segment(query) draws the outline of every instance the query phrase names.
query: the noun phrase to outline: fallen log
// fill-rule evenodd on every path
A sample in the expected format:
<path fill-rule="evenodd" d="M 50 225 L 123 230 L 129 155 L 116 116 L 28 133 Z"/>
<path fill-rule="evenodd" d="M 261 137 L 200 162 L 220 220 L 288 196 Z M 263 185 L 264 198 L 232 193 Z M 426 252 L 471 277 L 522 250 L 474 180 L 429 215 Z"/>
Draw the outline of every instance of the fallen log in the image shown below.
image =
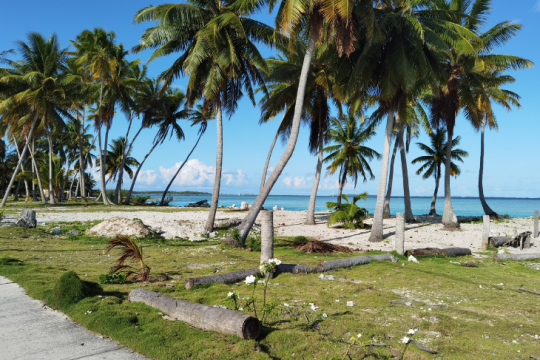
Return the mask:
<path fill-rule="evenodd" d="M 418 348 L 422 350 L 431 354 L 437 354 L 437 351 L 431 349 L 417 342 L 413 341 L 410 342 Z"/>
<path fill-rule="evenodd" d="M 446 254 L 446 256 L 463 256 L 472 255 L 471 249 L 465 248 L 451 247 L 453 248 L 445 248 L 443 249 Z"/>
<path fill-rule="evenodd" d="M 470 249 L 466 248 L 450 247 L 452 248 L 446 248 L 442 249 L 436 248 L 429 248 L 415 249 L 407 250 L 405 254 L 407 256 L 414 255 L 412 256 L 425 255 L 434 255 L 439 256 L 437 255 L 448 256 L 464 256 L 472 254 Z"/>
<path fill-rule="evenodd" d="M 260 330 L 260 323 L 258 319 L 240 312 L 226 309 L 218 308 L 202 304 L 188 302 L 166 296 L 156 292 L 140 288 L 132 290 L 129 296 L 129 302 L 141 302 L 147 305 L 158 309 L 169 314 L 169 318 L 179 320 L 206 331 L 213 331 L 230 335 L 235 335 L 243 339 L 254 340 L 259 336 Z"/>
<path fill-rule="evenodd" d="M 533 253 L 529 254 L 497 254 L 493 256 L 493 260 L 496 261 L 508 260 L 521 261 L 537 259 L 540 259 L 540 253 Z"/>
<path fill-rule="evenodd" d="M 281 264 L 277 266 L 277 272 L 290 273 L 296 274 L 301 273 L 314 273 L 321 272 L 321 270 L 317 267 L 312 267 L 302 264 Z"/>
<path fill-rule="evenodd" d="M 235 283 L 244 280 L 248 276 L 260 276 L 260 272 L 259 268 L 253 268 L 251 269 L 238 271 L 234 272 L 211 276 L 207 276 L 194 278 L 189 278 L 185 280 L 185 289 L 190 290 L 193 286 L 202 284 L 221 283 Z"/>
<path fill-rule="evenodd" d="M 343 259 L 328 261 L 322 263 L 317 266 L 324 272 L 339 268 L 347 268 L 353 266 L 359 265 L 368 264 L 372 261 L 379 261 L 390 260 L 393 262 L 397 262 L 398 258 L 390 254 L 386 254 L 382 255 L 362 256 Z"/>
<path fill-rule="evenodd" d="M 488 242 L 490 246 L 496 247 L 500 247 L 502 246 L 511 240 L 511 239 L 505 236 L 492 236 L 494 237 L 489 237 L 489 241 Z"/>

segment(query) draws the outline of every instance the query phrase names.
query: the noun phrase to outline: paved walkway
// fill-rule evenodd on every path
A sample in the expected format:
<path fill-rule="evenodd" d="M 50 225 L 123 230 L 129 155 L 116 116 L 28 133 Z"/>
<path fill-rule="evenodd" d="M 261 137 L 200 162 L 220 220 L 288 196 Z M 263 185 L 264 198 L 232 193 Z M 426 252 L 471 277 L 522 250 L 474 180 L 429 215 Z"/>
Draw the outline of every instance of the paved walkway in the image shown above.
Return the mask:
<path fill-rule="evenodd" d="M 40 301 L 30 298 L 25 292 L 23 288 L 0 275 L 0 360 L 30 359 L 73 360 L 77 359 L 92 360 L 142 360 L 146 358 L 126 348 L 119 346 L 114 340 L 104 339 L 100 336 L 87 330 L 83 327 L 74 323 L 64 314 L 44 307 Z"/>

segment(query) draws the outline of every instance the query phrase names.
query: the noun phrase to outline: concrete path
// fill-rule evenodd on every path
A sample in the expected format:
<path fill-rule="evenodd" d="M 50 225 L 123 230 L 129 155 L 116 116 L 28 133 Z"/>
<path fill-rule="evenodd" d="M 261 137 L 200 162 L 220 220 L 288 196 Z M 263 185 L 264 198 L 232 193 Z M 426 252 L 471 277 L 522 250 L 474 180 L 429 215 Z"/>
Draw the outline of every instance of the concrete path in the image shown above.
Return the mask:
<path fill-rule="evenodd" d="M 30 359 L 73 360 L 77 359 L 94 360 L 141 360 L 146 358 L 126 348 L 121 347 L 113 340 L 105 339 L 98 335 L 87 330 L 83 327 L 74 323 L 64 314 L 44 307 L 40 301 L 33 299 L 26 294 L 23 288 L 0 275 L 0 360 Z"/>

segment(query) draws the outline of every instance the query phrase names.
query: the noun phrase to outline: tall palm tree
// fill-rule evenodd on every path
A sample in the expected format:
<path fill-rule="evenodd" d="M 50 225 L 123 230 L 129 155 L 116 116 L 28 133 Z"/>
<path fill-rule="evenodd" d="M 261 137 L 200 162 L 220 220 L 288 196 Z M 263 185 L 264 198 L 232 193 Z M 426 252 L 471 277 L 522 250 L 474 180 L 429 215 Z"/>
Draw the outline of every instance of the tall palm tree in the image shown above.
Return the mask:
<path fill-rule="evenodd" d="M 139 162 L 135 158 L 131 157 L 131 149 L 124 157 L 125 142 L 125 138 L 121 137 L 113 140 L 107 155 L 108 162 L 106 167 L 107 171 L 108 179 L 115 181 L 124 170 L 132 180 L 133 176 L 133 172 L 131 168 L 139 165 Z"/>
<path fill-rule="evenodd" d="M 429 215 L 436 216 L 436 201 L 441 175 L 441 166 L 446 164 L 446 133 L 443 129 L 438 129 L 430 134 L 429 134 L 431 146 L 421 143 L 417 143 L 418 147 L 427 154 L 416 158 L 412 161 L 412 164 L 421 163 L 422 165 L 416 172 L 417 175 L 422 175 L 423 179 L 425 180 L 432 176 L 434 177 L 436 185 L 432 199 Z M 460 174 L 460 168 L 452 161 L 458 161 L 463 162 L 463 157 L 468 157 L 468 153 L 461 149 L 454 149 L 454 147 L 458 146 L 461 138 L 458 136 L 452 140 L 451 148 L 452 147 L 450 166 L 451 166 L 450 172 L 452 176 L 456 176 Z"/>
<path fill-rule="evenodd" d="M 190 120 L 192 122 L 191 126 L 199 125 L 199 127 L 197 140 L 192 149 L 184 161 L 179 167 L 174 175 L 171 179 L 162 196 L 161 203 L 159 204 L 163 205 L 167 193 L 177 176 L 188 161 L 191 155 L 197 146 L 201 138 L 206 131 L 209 121 L 216 119 L 216 113 L 210 108 L 205 108 L 203 105 L 199 104 L 196 109 L 191 111 L 191 115 Z"/>
<path fill-rule="evenodd" d="M 223 107 L 229 115 L 233 114 L 244 90 L 255 106 L 253 84 L 263 85 L 261 71 L 266 71 L 266 64 L 253 41 L 259 41 L 269 44 L 277 37 L 273 29 L 261 23 L 241 16 L 241 12 L 231 7 L 232 0 L 224 0 L 217 2 L 207 0 L 199 1 L 192 0 L 187 4 L 171 4 L 147 7 L 139 11 L 134 22 L 155 21 L 158 25 L 145 31 L 138 46 L 133 50 L 138 51 L 148 48 L 158 48 L 149 60 L 176 52 L 181 52 L 180 57 L 161 76 L 168 86 L 180 73 L 190 74 L 187 89 L 188 104 L 191 106 L 202 97 L 206 104 L 211 104 L 216 111 L 217 141 L 216 168 L 212 201 L 206 225 L 206 231 L 212 232 L 218 204 L 221 178 L 223 149 L 222 114 Z"/>
<path fill-rule="evenodd" d="M 366 183 L 368 176 L 372 181 L 375 177 L 368 162 L 375 158 L 380 159 L 380 154 L 374 150 L 365 146 L 366 142 L 376 135 L 374 126 L 365 122 L 361 118 L 359 122 L 353 112 L 348 112 L 342 120 L 335 118 L 331 118 L 331 127 L 329 131 L 329 141 L 335 144 L 324 148 L 324 152 L 329 154 L 322 160 L 330 165 L 327 167 L 328 173 L 332 175 L 339 171 L 339 189 L 336 203 L 341 204 L 342 192 L 348 177 L 352 179 L 356 188 L 359 175 Z"/>

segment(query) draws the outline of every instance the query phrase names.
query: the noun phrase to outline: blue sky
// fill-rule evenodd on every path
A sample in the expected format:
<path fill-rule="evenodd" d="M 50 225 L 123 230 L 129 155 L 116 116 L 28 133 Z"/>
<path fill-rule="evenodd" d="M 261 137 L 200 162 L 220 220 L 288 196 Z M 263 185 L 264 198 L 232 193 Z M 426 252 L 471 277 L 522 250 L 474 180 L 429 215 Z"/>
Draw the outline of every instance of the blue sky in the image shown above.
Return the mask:
<path fill-rule="evenodd" d="M 512 73 L 517 82 L 507 88 L 521 95 L 522 108 L 511 112 L 498 108 L 496 114 L 500 131 L 487 131 L 486 136 L 486 151 L 484 181 L 485 196 L 510 197 L 540 197 L 540 187 L 537 180 L 540 175 L 536 151 L 540 126 L 538 112 L 540 97 L 537 89 L 540 79 L 538 67 Z M 149 5 L 148 0 L 113 1 L 95 0 L 88 2 L 65 0 L 20 0 L 1 3 L 3 16 L 0 25 L 0 51 L 15 47 L 13 41 L 24 39 L 29 31 L 38 31 L 46 36 L 57 33 L 64 47 L 83 30 L 99 27 L 116 32 L 118 41 L 130 48 L 138 43 L 140 36 L 149 23 L 135 25 L 132 21 L 137 10 Z M 257 193 L 266 156 L 278 125 L 277 120 L 261 126 L 258 122 L 260 111 L 246 98 L 239 103 L 238 111 L 230 118 L 224 121 L 224 149 L 222 194 Z M 521 23 L 525 27 L 515 39 L 496 51 L 524 57 L 539 64 L 540 0 L 522 0 L 513 2 L 494 0 L 488 27 L 505 20 Z M 171 140 L 156 149 L 143 167 L 143 173 L 136 185 L 137 189 L 162 190 L 196 141 L 196 130 L 185 123 L 186 141 Z M 171 189 L 211 191 L 214 177 L 216 138 L 215 124 L 211 124 L 188 163 Z M 310 194 L 317 159 L 308 153 L 308 128 L 302 128 L 295 152 L 273 190 L 272 194 Z M 477 196 L 480 143 L 480 136 L 460 115 L 454 133 L 462 138 L 460 147 L 470 153 L 462 167 L 462 175 L 452 180 L 452 196 Z M 431 196 L 434 189 L 434 179 L 425 180 L 415 174 L 416 167 L 409 162 L 421 154 L 414 143 L 430 141 L 424 133 L 412 143 L 407 159 L 409 163 L 410 190 L 412 196 Z M 150 148 L 156 129 L 143 130 L 134 145 L 133 156 L 141 160 Z M 354 191 L 349 184 L 347 191 L 351 193 L 366 191 L 376 195 L 381 163 L 374 160 L 371 165 L 377 180 L 359 184 Z M 173 62 L 173 56 L 152 61 L 149 67 L 149 76 L 156 77 Z M 112 138 L 124 136 L 127 122 L 122 114 L 118 112 L 111 131 Z M 326 195 L 336 191 L 337 177 L 323 177 L 318 193 Z M 402 195 L 400 162 L 396 159 L 393 195 Z M 379 129 L 378 134 L 367 144 L 382 154 L 383 129 Z M 276 164 L 284 149 L 283 144 L 277 144 L 270 165 Z M 272 16 L 259 13 L 257 19 L 272 25 Z M 146 61 L 152 53 L 148 51 L 131 57 Z M 184 90 L 186 79 L 178 79 L 174 85 Z M 274 51 L 261 46 L 263 56 L 271 56 Z M 124 188 L 131 183 L 126 178 Z"/>

